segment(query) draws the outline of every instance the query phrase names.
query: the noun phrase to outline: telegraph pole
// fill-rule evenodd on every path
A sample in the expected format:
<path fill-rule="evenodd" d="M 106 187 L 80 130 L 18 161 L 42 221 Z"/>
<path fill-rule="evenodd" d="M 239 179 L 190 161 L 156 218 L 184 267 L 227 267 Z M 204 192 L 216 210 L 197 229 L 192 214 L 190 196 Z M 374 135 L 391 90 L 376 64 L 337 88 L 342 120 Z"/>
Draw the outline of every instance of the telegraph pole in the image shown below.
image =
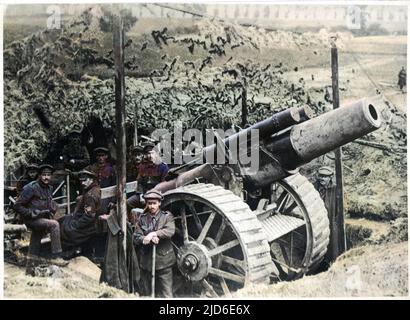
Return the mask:
<path fill-rule="evenodd" d="M 116 137 L 117 141 L 116 145 L 117 161 L 117 191 L 116 195 L 117 201 L 117 210 L 118 220 L 123 234 L 122 245 L 126 253 L 126 197 L 125 193 L 126 175 L 126 144 L 125 121 L 125 87 L 124 64 L 124 35 L 123 20 L 120 14 L 114 15 L 113 32 L 113 41 L 115 70 L 115 106 L 116 128 Z"/>
<path fill-rule="evenodd" d="M 331 240 L 332 256 L 333 260 L 346 250 L 346 243 L 345 230 L 344 217 L 343 194 L 343 177 L 342 164 L 341 149 L 340 147 L 334 150 L 335 156 L 335 173 L 336 179 L 335 210 L 334 216 L 330 218 L 331 228 Z M 331 57 L 332 79 L 332 88 L 333 108 L 336 109 L 340 107 L 338 80 L 338 53 L 335 41 L 331 41 Z"/>

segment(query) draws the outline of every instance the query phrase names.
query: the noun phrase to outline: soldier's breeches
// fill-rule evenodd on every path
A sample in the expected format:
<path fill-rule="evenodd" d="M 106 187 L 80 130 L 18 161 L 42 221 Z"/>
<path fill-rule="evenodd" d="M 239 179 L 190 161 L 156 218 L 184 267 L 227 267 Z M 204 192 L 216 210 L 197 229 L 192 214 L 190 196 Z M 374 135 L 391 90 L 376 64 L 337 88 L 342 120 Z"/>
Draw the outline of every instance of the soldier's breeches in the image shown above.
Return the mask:
<path fill-rule="evenodd" d="M 53 254 L 60 253 L 62 252 L 61 242 L 60 235 L 60 228 L 59 224 L 56 220 L 46 219 L 40 218 L 42 219 L 37 219 L 26 223 L 27 227 L 32 230 L 31 240 L 30 238 L 29 254 L 38 255 L 40 251 L 41 243 L 42 236 L 46 233 L 50 233 L 51 245 L 51 250 Z"/>
<path fill-rule="evenodd" d="M 165 268 L 160 270 L 156 270 L 155 275 L 155 297 L 172 298 L 173 276 L 172 267 L 168 267 L 170 268 Z M 151 286 L 152 280 L 151 275 L 151 271 L 141 269 L 141 279 L 143 292 L 141 293 L 146 296 L 151 296 Z"/>

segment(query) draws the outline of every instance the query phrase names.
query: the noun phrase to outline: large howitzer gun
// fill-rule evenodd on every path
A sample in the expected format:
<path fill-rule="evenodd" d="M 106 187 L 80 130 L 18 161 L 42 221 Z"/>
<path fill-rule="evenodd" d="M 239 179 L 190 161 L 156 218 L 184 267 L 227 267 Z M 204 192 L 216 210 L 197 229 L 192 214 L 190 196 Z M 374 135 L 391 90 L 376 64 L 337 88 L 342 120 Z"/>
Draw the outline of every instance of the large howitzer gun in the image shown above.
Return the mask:
<path fill-rule="evenodd" d="M 327 250 L 330 232 L 327 211 L 319 194 L 310 182 L 297 171 L 300 166 L 332 150 L 378 129 L 382 123 L 377 108 L 365 99 L 313 118 L 308 108 L 292 108 L 276 114 L 269 118 L 226 138 L 219 138 L 218 143 L 208 146 L 190 162 L 182 166 L 184 171 L 175 179 L 158 184 L 155 188 L 164 192 L 163 209 L 171 211 L 175 215 L 177 232 L 172 240 L 177 252 L 177 264 L 180 278 L 173 292 L 178 295 L 208 294 L 213 296 L 228 295 L 233 291 L 250 283 L 267 283 L 271 280 L 291 280 L 313 271 L 321 262 Z M 237 152 L 236 159 L 240 159 L 240 152 L 251 153 L 256 151 L 260 162 L 258 170 L 241 163 L 232 163 L 234 145 L 242 146 Z M 219 149 L 227 151 L 227 156 L 221 157 L 223 163 L 214 161 Z M 248 141 L 252 131 L 258 129 L 259 139 Z"/>

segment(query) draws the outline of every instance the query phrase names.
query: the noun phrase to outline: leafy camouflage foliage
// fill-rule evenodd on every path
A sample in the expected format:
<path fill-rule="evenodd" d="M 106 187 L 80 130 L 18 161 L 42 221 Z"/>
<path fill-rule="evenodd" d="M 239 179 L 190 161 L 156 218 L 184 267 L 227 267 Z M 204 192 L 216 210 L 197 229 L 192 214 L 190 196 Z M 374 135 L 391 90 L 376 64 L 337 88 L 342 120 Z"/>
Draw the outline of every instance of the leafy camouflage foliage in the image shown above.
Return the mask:
<path fill-rule="evenodd" d="M 166 28 L 149 31 L 141 36 L 128 39 L 125 45 L 126 61 L 126 108 L 128 125 L 133 126 L 136 115 L 138 128 L 171 128 L 178 119 L 188 128 L 227 128 L 241 124 L 242 89 L 246 88 L 250 124 L 260 120 L 273 112 L 304 103 L 317 107 L 304 90 L 303 81 L 293 84 L 283 79 L 283 73 L 289 70 L 282 64 L 264 64 L 242 58 L 236 52 L 243 49 L 248 53 L 258 53 L 261 46 L 269 46 L 281 35 L 258 30 L 256 40 L 249 37 L 256 32 L 247 28 L 204 19 L 194 28 L 199 34 L 180 34 Z M 93 6 L 76 19 L 65 24 L 62 30 L 45 30 L 34 34 L 22 40 L 11 43 L 4 51 L 5 71 L 5 164 L 7 172 L 31 161 L 41 161 L 50 146 L 68 133 L 75 124 L 85 124 L 92 115 L 101 119 L 105 127 L 115 127 L 115 112 L 113 70 L 112 35 L 108 27 L 112 17 L 100 6 Z M 124 12 L 128 31 L 136 21 L 128 13 Z"/>

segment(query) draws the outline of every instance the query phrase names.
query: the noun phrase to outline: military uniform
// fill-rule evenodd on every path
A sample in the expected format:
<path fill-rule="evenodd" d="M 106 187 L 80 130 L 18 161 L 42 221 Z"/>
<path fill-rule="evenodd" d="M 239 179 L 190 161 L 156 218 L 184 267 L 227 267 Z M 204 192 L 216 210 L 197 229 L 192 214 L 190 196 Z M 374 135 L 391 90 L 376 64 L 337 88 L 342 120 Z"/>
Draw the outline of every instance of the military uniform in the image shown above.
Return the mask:
<path fill-rule="evenodd" d="M 116 185 L 116 172 L 115 168 L 112 164 L 108 163 L 101 166 L 97 162 L 85 168 L 88 170 L 95 173 L 97 177 L 98 185 L 99 183 L 100 188 L 103 188 Z M 108 204 L 111 202 L 115 202 L 115 196 L 110 198 L 104 199 L 101 201 L 101 205 L 97 215 L 105 214 L 109 214 Z"/>
<path fill-rule="evenodd" d="M 47 233 L 50 233 L 51 243 L 51 250 L 53 254 L 57 254 L 62 253 L 60 237 L 60 228 L 58 222 L 52 219 L 53 214 L 56 212 L 56 206 L 52 199 L 53 188 L 49 185 L 44 184 L 39 179 L 26 185 L 17 199 L 14 208 L 21 217 L 28 228 L 32 230 L 29 248 L 29 256 L 38 256 L 40 252 L 41 242 L 42 237 Z M 43 212 L 49 209 L 49 213 Z"/>
<path fill-rule="evenodd" d="M 314 184 L 315 189 L 318 191 L 325 205 L 327 211 L 330 224 L 331 228 L 336 226 L 335 220 L 336 208 L 336 187 L 333 183 L 331 179 L 333 175 L 333 170 L 326 166 L 320 168 L 318 172 L 319 174 L 319 178 Z M 330 246 L 334 243 L 333 239 L 337 233 L 337 230 L 330 230 L 330 240 L 327 252 L 324 259 L 323 263 L 328 265 L 337 258 L 333 256 L 333 251 Z M 329 177 L 329 181 L 328 184 L 324 185 L 320 183 L 320 176 L 325 177 Z"/>
<path fill-rule="evenodd" d="M 398 79 L 398 84 L 401 90 L 404 86 L 406 86 L 406 72 L 404 68 L 404 66 L 400 71 L 398 75 L 399 81 Z"/>
<path fill-rule="evenodd" d="M 141 207 L 142 203 L 140 198 L 142 194 L 154 188 L 158 184 L 164 181 L 167 175 L 169 170 L 167 165 L 163 162 L 156 164 L 150 161 L 144 160 L 139 164 L 137 169 L 138 173 L 136 180 L 138 181 L 138 188 L 136 194 L 130 197 L 127 201 L 127 205 L 132 208 Z"/>
<path fill-rule="evenodd" d="M 143 289 L 143 294 L 147 295 L 151 294 L 152 251 L 153 243 L 143 245 L 143 238 L 151 232 L 155 230 L 159 240 L 156 249 L 156 261 L 155 265 L 156 281 L 155 292 L 157 296 L 164 297 L 172 297 L 172 267 L 176 262 L 176 258 L 172 244 L 171 239 L 175 232 L 175 224 L 173 215 L 169 212 L 160 210 L 153 216 L 147 212 L 143 213 L 138 217 L 133 238 L 138 254 L 138 259 L 140 264 L 142 285 Z"/>
<path fill-rule="evenodd" d="M 90 164 L 90 157 L 87 148 L 84 146 L 72 143 L 65 145 L 62 152 L 64 161 L 65 168 L 66 168 L 72 171 L 78 171 Z"/>
<path fill-rule="evenodd" d="M 78 197 L 75 210 L 73 214 L 62 217 L 59 221 L 61 228 L 61 235 L 64 246 L 73 246 L 80 245 L 96 235 L 97 231 L 96 222 L 97 217 L 96 216 L 100 206 L 101 196 L 101 190 L 96 181 L 95 181 L 86 189 L 85 189 L 82 196 Z"/>
<path fill-rule="evenodd" d="M 85 167 L 90 164 L 90 156 L 88 151 L 86 147 L 82 143 L 81 139 L 82 131 L 79 126 L 75 126 L 73 130 L 69 134 L 69 142 L 63 147 L 62 154 L 63 158 L 65 167 L 66 168 L 72 171 L 79 171 Z"/>
<path fill-rule="evenodd" d="M 32 179 L 26 174 L 20 178 L 17 182 L 16 188 L 17 194 L 21 194 L 22 191 L 25 186 L 31 182 L 38 180 L 36 179 L 38 178 Z"/>
<path fill-rule="evenodd" d="M 24 186 L 33 181 L 37 180 L 38 176 L 38 171 L 39 167 L 37 165 L 33 164 L 28 164 L 25 169 L 25 173 L 18 181 L 16 187 L 17 194 L 19 195 L 22 191 L 24 187 Z M 36 171 L 37 173 L 34 177 L 30 177 L 29 172 L 30 171 Z"/>
<path fill-rule="evenodd" d="M 116 185 L 116 173 L 115 166 L 109 163 L 107 163 L 101 166 L 97 163 L 95 163 L 87 167 L 87 170 L 94 172 L 96 174 L 98 183 L 102 189 L 103 188 L 110 186 Z"/>

